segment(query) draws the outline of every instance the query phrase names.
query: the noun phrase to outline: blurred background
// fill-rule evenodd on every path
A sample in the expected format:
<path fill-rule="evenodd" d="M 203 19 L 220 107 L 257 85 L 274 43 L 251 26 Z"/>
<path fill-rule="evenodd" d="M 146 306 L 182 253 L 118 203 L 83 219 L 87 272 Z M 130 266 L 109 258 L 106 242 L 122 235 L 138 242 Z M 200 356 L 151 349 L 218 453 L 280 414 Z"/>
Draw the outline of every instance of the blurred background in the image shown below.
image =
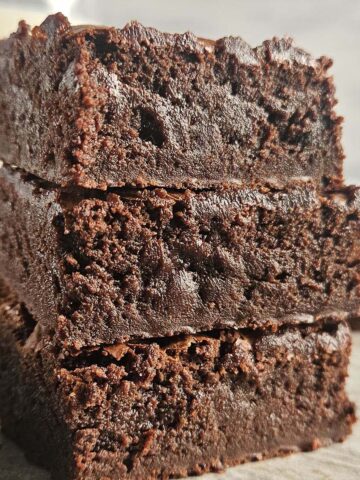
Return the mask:
<path fill-rule="evenodd" d="M 346 181 L 360 184 L 360 132 L 356 131 L 360 124 L 360 0 L 172 0 L 0 0 L 0 37 L 6 36 L 15 30 L 19 19 L 24 19 L 32 26 L 40 24 L 46 14 L 61 11 L 68 16 L 73 23 L 95 23 L 121 27 L 130 20 L 136 19 L 148 26 L 153 26 L 165 31 L 174 32 L 182 32 L 189 30 L 202 37 L 216 38 L 227 35 L 240 35 L 249 43 L 254 46 L 273 36 L 289 35 L 295 38 L 296 43 L 316 56 L 327 55 L 334 59 L 333 73 L 337 87 L 338 113 L 345 117 L 344 130 L 344 145 L 347 158 L 345 165 Z"/>

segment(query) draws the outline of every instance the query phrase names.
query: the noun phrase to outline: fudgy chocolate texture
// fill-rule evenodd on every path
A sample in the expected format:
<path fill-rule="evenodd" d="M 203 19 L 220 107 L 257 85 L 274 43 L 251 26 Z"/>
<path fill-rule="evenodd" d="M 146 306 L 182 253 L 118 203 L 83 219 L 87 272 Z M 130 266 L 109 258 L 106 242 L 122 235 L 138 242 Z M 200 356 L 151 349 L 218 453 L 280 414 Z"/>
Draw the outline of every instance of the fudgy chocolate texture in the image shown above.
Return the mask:
<path fill-rule="evenodd" d="M 16 171 L 3 167 L 0 171 L 0 220 L 1 238 L 0 265 L 2 275 L 41 324 L 52 331 L 64 350 L 76 350 L 82 347 L 136 338 L 165 336 L 181 333 L 192 333 L 226 327 L 255 327 L 302 321 L 311 322 L 332 310 L 356 311 L 359 307 L 360 247 L 359 190 L 354 187 L 335 194 L 320 197 L 311 186 L 293 188 L 288 192 L 279 192 L 229 188 L 216 191 L 190 192 L 174 192 L 157 189 L 132 191 L 116 190 L 107 193 L 66 191 L 42 183 Z"/>
<path fill-rule="evenodd" d="M 273 324 L 315 320 L 317 316 L 334 309 L 355 310 L 359 307 L 359 268 L 360 248 L 359 189 L 349 189 L 335 195 L 320 198 L 311 187 L 292 189 L 289 193 L 241 189 L 225 189 L 214 192 L 171 192 L 160 189 L 132 191 L 116 190 L 110 193 L 88 192 L 67 192 L 48 185 L 44 188 L 38 181 L 3 167 L 0 171 L 0 229 L 2 241 L 0 265 L 3 276 L 41 324 L 52 330 L 64 349 L 74 350 L 87 346 L 139 337 L 153 337 L 195 332 L 226 327 L 252 327 Z"/>
<path fill-rule="evenodd" d="M 330 323 L 284 327 L 277 332 L 215 331 L 201 335 L 117 344 L 83 352 L 75 359 L 60 361 L 45 347 L 37 348 L 36 332 L 31 333 L 34 323 L 24 309 L 11 297 L 3 301 L 0 310 L 0 417 L 4 431 L 25 449 L 30 459 L 50 468 L 55 479 L 67 480 L 134 479 L 140 480 L 165 479 L 217 470 L 242 462 L 282 455 L 301 450 L 311 450 L 335 441 L 341 441 L 350 432 L 354 417 L 353 405 L 348 400 L 344 388 L 351 342 L 348 326 L 333 319 Z"/>
<path fill-rule="evenodd" d="M 59 14 L 47 18 L 43 24 L 31 30 L 22 21 L 17 32 L 0 43 L 0 157 L 5 163 L 16 165 L 47 180 L 60 184 L 75 184 L 93 188 L 124 185 L 182 187 L 207 187 L 224 183 L 284 185 L 299 177 L 311 177 L 318 185 L 341 182 L 343 154 L 340 142 L 340 118 L 336 117 L 333 80 L 326 73 L 332 61 L 325 57 L 315 60 L 307 53 L 295 47 L 290 39 L 272 39 L 253 49 L 240 38 L 230 37 L 214 41 L 197 38 L 189 32 L 181 35 L 166 34 L 133 22 L 122 29 L 89 26 L 71 27 L 66 18 Z"/>

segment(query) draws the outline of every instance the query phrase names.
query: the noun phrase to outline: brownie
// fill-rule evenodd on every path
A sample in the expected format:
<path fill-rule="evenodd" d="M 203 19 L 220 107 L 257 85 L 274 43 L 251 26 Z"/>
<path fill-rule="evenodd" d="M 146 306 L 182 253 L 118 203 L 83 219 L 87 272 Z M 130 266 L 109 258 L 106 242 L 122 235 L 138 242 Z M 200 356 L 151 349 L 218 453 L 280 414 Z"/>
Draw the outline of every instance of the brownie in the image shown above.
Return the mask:
<path fill-rule="evenodd" d="M 65 190 L 45 184 L 20 172 L 4 167 L 0 171 L 0 221 L 1 239 L 0 264 L 1 274 L 41 324 L 50 331 L 65 351 L 76 350 L 82 347 L 136 338 L 154 337 L 197 332 L 226 327 L 250 328 L 296 322 L 299 317 L 305 322 L 314 322 L 325 313 L 340 309 L 355 314 L 360 308 L 360 252 L 359 189 L 355 187 L 319 197 L 311 184 L 284 191 L 224 188 L 216 191 L 170 191 L 158 188 L 138 190 L 114 189 L 110 192 Z"/>
<path fill-rule="evenodd" d="M 350 317 L 348 320 L 349 320 L 350 326 L 351 326 L 353 330 L 360 330 L 360 311 L 357 316 Z"/>
<path fill-rule="evenodd" d="M 333 80 L 327 73 L 332 61 L 327 58 L 314 59 L 309 54 L 294 46 L 290 38 L 274 38 L 253 49 L 239 37 L 228 37 L 214 41 L 198 38 L 191 34 L 166 34 L 133 22 L 120 29 L 91 26 L 71 27 L 66 18 L 58 14 L 47 18 L 42 25 L 32 30 L 22 21 L 16 33 L 0 43 L 0 157 L 6 164 L 13 164 L 49 181 L 64 185 L 74 184 L 86 187 L 104 189 L 108 186 L 124 186 L 207 187 L 225 183 L 283 186 L 299 178 L 310 178 L 318 185 L 338 184 L 342 179 L 343 152 L 340 143 L 341 119 L 336 116 Z"/>
<path fill-rule="evenodd" d="M 82 351 L 78 357 L 58 358 L 46 342 L 39 348 L 39 332 L 29 314 L 12 295 L 2 299 L 0 310 L 0 415 L 4 432 L 24 448 L 30 459 L 52 470 L 53 478 L 61 480 L 164 479 L 219 470 L 238 463 L 317 448 L 335 441 L 340 441 L 349 434 L 355 417 L 352 403 L 348 399 L 344 388 L 351 342 L 349 328 L 335 316 L 324 323 L 281 327 L 278 331 L 216 330 L 202 334 L 159 339 L 132 341 Z"/>

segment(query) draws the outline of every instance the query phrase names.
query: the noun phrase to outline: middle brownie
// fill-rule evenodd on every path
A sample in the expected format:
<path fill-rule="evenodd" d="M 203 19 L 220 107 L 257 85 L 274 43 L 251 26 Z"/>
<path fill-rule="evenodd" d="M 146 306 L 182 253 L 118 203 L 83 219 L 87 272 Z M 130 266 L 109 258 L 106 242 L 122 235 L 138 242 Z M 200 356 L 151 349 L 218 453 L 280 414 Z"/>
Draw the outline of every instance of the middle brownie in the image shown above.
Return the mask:
<path fill-rule="evenodd" d="M 244 328 L 314 321 L 334 310 L 355 311 L 359 305 L 360 252 L 359 189 L 351 188 L 321 197 L 310 185 L 296 187 L 287 192 L 226 188 L 216 191 L 176 192 L 160 189 L 131 190 L 114 189 L 109 192 L 63 190 L 4 166 L 0 171 L 0 225 L 2 240 L 0 263 L 2 274 L 36 319 L 64 349 L 74 353 L 82 347 L 116 342 L 138 337 L 153 337 L 205 331 L 216 328 L 236 327 Z"/>

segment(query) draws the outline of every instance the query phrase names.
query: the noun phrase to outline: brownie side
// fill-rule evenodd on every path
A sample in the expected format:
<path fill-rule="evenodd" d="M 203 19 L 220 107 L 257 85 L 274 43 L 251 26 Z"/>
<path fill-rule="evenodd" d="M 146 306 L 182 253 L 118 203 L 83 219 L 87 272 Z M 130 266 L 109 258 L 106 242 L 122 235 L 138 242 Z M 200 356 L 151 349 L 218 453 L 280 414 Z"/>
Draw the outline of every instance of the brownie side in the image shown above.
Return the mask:
<path fill-rule="evenodd" d="M 342 441 L 350 432 L 354 418 L 354 409 L 344 390 L 351 340 L 348 326 L 334 317 L 326 323 L 282 327 L 278 332 L 235 330 L 214 331 L 203 334 L 118 344 L 82 351 L 77 358 L 60 361 L 43 341 L 40 349 L 37 329 L 30 331 L 28 313 L 9 296 L 0 306 L 0 416 L 5 433 L 22 446 L 32 459 L 52 469 L 54 477 L 63 480 L 106 479 L 165 479 L 220 470 L 227 466 L 303 450 L 312 450 L 335 441 Z"/>
<path fill-rule="evenodd" d="M 356 316 L 354 316 L 349 319 L 350 326 L 351 326 L 353 330 L 360 330 L 360 313 Z"/>
<path fill-rule="evenodd" d="M 320 197 L 312 187 L 296 187 L 287 192 L 265 191 L 250 189 L 224 189 L 216 191 L 178 192 L 156 189 L 137 191 L 115 190 L 110 193 L 63 191 L 3 167 L 0 172 L 0 223 L 2 232 L 0 258 L 1 274 L 41 324 L 49 328 L 65 350 L 135 338 L 163 336 L 231 327 L 255 327 L 297 322 L 299 317 L 308 322 L 314 322 L 318 317 L 340 309 L 352 313 L 359 310 L 359 264 L 360 250 L 359 193 L 356 187 Z"/>
<path fill-rule="evenodd" d="M 65 17 L 59 14 L 47 18 L 43 24 L 31 30 L 22 22 L 17 33 L 0 43 L 0 126 L 1 160 L 10 165 L 16 165 L 45 179 L 60 184 L 75 184 L 93 188 L 122 185 L 180 187 L 207 187 L 225 183 L 285 185 L 299 178 L 311 178 L 315 183 L 324 185 L 341 183 L 343 154 L 340 143 L 341 119 L 335 115 L 334 83 L 327 72 L 331 62 L 328 58 L 313 59 L 309 54 L 294 46 L 291 39 L 271 39 L 255 49 L 238 37 L 228 37 L 213 41 L 198 38 L 191 34 L 166 34 L 133 22 L 121 29 L 89 26 L 72 28 Z"/>

